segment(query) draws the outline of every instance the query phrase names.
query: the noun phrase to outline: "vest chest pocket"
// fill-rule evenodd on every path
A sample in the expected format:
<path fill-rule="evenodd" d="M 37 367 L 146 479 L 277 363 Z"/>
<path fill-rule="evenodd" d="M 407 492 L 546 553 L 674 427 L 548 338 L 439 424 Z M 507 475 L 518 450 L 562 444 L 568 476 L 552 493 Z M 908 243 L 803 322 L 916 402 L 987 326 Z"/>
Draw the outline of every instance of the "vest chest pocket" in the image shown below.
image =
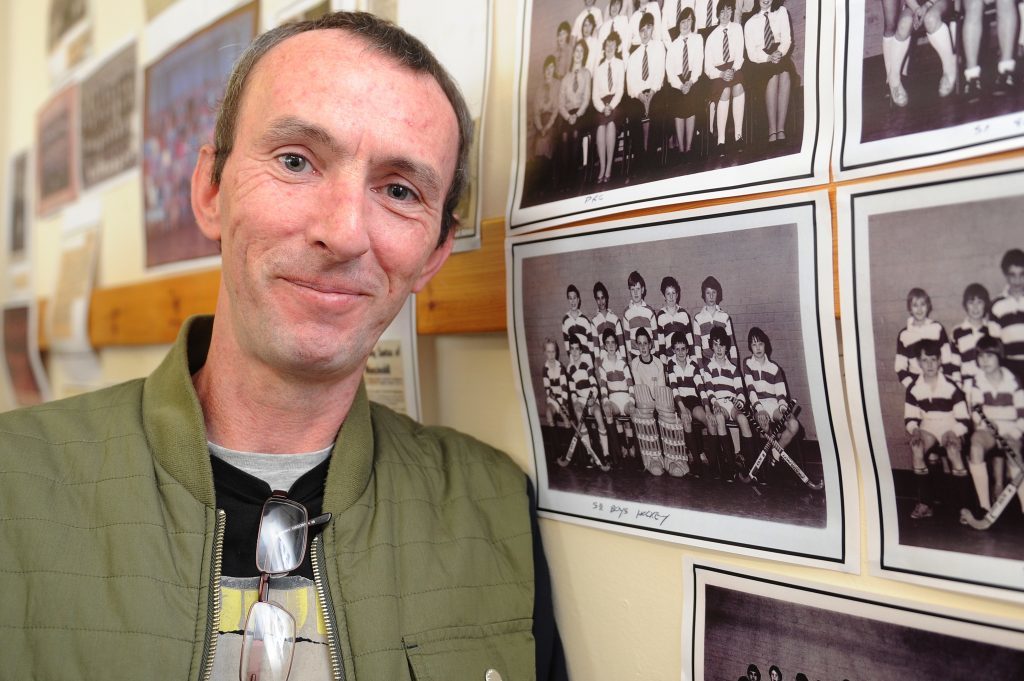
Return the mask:
<path fill-rule="evenodd" d="M 451 628 L 422 633 L 404 638 L 407 658 L 414 681 L 534 681 L 536 673 L 535 648 L 531 619 L 480 626 Z"/>

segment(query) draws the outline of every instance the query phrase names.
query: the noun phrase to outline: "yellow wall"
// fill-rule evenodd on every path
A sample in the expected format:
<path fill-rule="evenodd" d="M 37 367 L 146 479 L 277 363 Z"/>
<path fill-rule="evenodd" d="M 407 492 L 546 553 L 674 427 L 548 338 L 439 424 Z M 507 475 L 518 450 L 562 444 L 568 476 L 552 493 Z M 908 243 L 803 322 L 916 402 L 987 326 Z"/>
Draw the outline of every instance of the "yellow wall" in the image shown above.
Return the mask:
<path fill-rule="evenodd" d="M 541 525 L 553 576 L 557 614 L 573 678 L 606 681 L 678 679 L 680 674 L 683 634 L 682 557 L 689 555 L 891 595 L 971 610 L 982 619 L 987 615 L 1023 617 L 1019 607 L 876 579 L 750 560 L 546 520 Z M 486 335 L 428 337 L 421 340 L 422 387 L 426 421 L 456 427 L 506 450 L 525 470 L 531 466 L 506 336 Z M 35 113 L 50 95 L 44 52 L 47 1 L 35 0 L 0 1 L 0 103 L 0 153 L 3 195 L 0 206 L 7 207 L 7 161 L 11 153 L 33 144 Z M 515 1 L 495 0 L 494 38 L 483 169 L 483 216 L 492 217 L 504 214 L 512 151 L 512 120 L 517 21 Z M 144 278 L 138 177 L 102 195 L 104 220 L 99 285 L 110 285 Z M 94 0 L 94 54 L 105 54 L 127 36 L 141 31 L 144 20 L 141 0 Z M 55 284 L 60 219 L 34 220 L 36 291 L 41 296 L 51 296 Z M 109 349 L 100 354 L 104 379 L 111 382 L 147 373 L 159 360 L 164 348 Z M 285 3 L 264 1 L 260 11 L 272 13 Z"/>

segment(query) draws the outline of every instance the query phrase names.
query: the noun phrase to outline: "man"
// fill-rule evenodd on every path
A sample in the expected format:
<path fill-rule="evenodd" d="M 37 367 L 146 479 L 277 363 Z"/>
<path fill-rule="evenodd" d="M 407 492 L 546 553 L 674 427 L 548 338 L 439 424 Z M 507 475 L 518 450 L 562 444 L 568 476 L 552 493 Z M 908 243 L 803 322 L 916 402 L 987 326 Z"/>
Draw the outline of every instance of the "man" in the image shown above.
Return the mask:
<path fill-rule="evenodd" d="M 1005 349 L 1005 366 L 1014 374 L 1018 381 L 1024 384 L 1024 252 L 1020 249 L 1014 248 L 1005 252 L 1001 262 L 1001 269 L 1007 283 L 1001 295 L 992 302 L 990 314 L 993 321 L 998 328 L 997 336 L 1002 342 Z"/>
<path fill-rule="evenodd" d="M 340 13 L 276 29 L 258 38 L 241 57 L 224 96 L 213 146 L 202 147 L 193 177 L 192 204 L 202 233 L 221 244 L 223 272 L 215 319 L 192 319 L 161 366 L 148 379 L 2 417 L 0 467 L 5 472 L 0 504 L 0 564 L 6 577 L 1 613 L 5 673 L 12 678 L 196 679 L 406 679 L 440 675 L 455 678 L 546 676 L 557 638 L 552 630 L 541 554 L 531 551 L 532 526 L 525 478 L 506 457 L 462 435 L 424 427 L 368 402 L 360 379 L 370 350 L 410 292 L 421 289 L 451 253 L 455 207 L 463 187 L 471 122 L 456 86 L 424 46 L 392 25 L 367 14 Z M 281 521 L 283 498 L 270 490 L 288 490 L 287 535 L 316 534 L 288 548 L 302 557 L 299 568 L 272 566 L 281 540 L 268 529 Z M 542 584 L 534 598 L 535 568 Z"/>
<path fill-rule="evenodd" d="M 566 295 L 568 303 L 568 311 L 563 317 L 562 322 L 563 342 L 566 353 L 569 352 L 571 338 L 577 338 L 580 342 L 583 353 L 591 358 L 593 364 L 598 354 L 594 339 L 596 335 L 593 323 L 580 310 L 581 300 L 579 290 L 573 283 L 567 287 Z"/>

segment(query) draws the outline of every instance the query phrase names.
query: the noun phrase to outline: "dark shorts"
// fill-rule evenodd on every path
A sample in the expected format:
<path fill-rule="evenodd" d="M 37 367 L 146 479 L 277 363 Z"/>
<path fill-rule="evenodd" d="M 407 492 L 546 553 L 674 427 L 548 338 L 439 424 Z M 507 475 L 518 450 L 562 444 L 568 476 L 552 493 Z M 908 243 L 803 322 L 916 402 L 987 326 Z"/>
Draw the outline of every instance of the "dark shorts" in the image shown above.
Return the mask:
<path fill-rule="evenodd" d="M 686 408 L 692 412 L 695 407 L 704 406 L 700 398 L 696 396 L 685 396 L 680 398 Z"/>

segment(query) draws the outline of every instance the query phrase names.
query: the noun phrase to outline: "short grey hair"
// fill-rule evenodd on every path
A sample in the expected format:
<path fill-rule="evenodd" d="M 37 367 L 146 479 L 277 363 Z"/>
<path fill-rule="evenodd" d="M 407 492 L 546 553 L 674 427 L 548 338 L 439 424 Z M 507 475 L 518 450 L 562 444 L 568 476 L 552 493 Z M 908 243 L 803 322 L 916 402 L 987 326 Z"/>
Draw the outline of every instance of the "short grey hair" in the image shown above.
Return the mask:
<path fill-rule="evenodd" d="M 473 121 L 467 105 L 455 81 L 426 46 L 419 40 L 392 23 L 367 12 L 334 12 L 315 20 L 290 23 L 270 30 L 256 37 L 238 59 L 229 78 L 217 116 L 214 139 L 215 154 L 211 178 L 212 184 L 219 185 L 225 163 L 232 151 L 241 102 L 246 82 L 253 69 L 262 57 L 274 47 L 291 37 L 308 31 L 336 29 L 348 32 L 363 39 L 374 49 L 392 58 L 399 64 L 416 73 L 427 73 L 438 83 L 454 110 L 459 128 L 459 145 L 455 174 L 444 201 L 438 247 L 445 242 L 456 222 L 455 210 L 468 183 L 468 156 L 473 134 Z"/>

